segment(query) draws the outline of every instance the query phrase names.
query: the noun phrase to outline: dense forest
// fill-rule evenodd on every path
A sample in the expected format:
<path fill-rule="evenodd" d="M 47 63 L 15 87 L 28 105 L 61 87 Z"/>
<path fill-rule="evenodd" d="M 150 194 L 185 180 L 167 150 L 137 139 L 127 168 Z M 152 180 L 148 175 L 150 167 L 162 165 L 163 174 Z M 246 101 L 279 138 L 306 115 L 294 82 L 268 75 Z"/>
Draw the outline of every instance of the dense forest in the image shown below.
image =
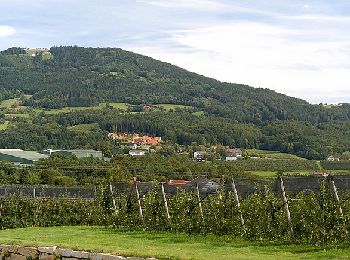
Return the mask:
<path fill-rule="evenodd" d="M 46 52 L 39 52 L 35 55 L 28 55 L 23 48 L 13 48 L 0 52 L 0 101 L 18 97 L 21 101 L 20 109 L 26 109 L 33 114 L 29 117 L 11 117 L 11 126 L 0 130 L 0 147 L 30 149 L 37 150 L 49 147 L 56 148 L 90 148 L 101 149 L 109 154 L 113 154 L 113 144 L 106 137 L 107 131 L 136 132 L 161 136 L 168 143 L 184 145 L 197 144 L 210 145 L 221 144 L 233 147 L 256 148 L 286 152 L 311 159 L 324 159 L 328 154 L 342 153 L 350 150 L 350 104 L 342 104 L 338 106 L 312 105 L 303 100 L 286 96 L 267 89 L 256 88 L 237 84 L 223 83 L 147 57 L 115 48 L 84 48 L 74 47 L 53 47 Z M 191 108 L 167 111 L 153 111 L 127 112 L 108 106 L 109 102 L 120 102 L 135 106 L 165 104 L 183 105 Z M 95 107 L 102 103 L 108 104 L 102 109 L 49 114 L 41 111 L 71 107 Z M 71 128 L 80 124 L 97 124 L 93 131 L 79 132 L 75 131 Z M 7 110 L 1 107 L 0 120 L 6 120 Z"/>

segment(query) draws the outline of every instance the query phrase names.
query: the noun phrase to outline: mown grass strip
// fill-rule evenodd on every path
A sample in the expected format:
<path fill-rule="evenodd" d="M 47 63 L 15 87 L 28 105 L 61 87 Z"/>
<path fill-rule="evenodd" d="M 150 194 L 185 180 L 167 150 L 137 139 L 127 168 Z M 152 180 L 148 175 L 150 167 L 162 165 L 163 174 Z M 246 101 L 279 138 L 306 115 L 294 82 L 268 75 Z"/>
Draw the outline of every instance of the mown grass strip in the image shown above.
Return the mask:
<path fill-rule="evenodd" d="M 185 234 L 153 233 L 139 232 L 125 232 L 117 231 L 111 228 L 99 227 L 75 226 L 77 227 L 63 227 L 31 228 L 4 230 L 0 230 L 0 243 L 7 244 L 13 244 L 29 246 L 44 246 L 57 245 L 61 247 L 70 248 L 77 250 L 84 250 L 94 252 L 102 252 L 111 253 L 128 256 L 156 257 L 160 259 L 272 259 L 309 259 L 324 258 L 328 259 L 337 258 L 347 258 L 350 254 L 350 249 L 334 249 L 336 248 L 323 249 L 315 247 L 294 245 L 285 245 L 276 243 L 272 243 L 268 245 L 262 245 L 257 242 L 250 242 L 240 239 L 227 237 L 203 236 L 189 236 Z"/>

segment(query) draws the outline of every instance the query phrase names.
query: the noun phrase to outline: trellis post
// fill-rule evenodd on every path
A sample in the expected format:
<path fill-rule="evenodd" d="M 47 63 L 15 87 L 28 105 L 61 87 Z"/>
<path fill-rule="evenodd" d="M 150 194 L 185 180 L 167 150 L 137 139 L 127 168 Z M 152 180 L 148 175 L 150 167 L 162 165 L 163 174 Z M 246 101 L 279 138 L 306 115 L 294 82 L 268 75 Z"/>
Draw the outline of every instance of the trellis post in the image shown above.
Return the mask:
<path fill-rule="evenodd" d="M 293 232 L 294 233 L 292 224 L 291 215 L 289 209 L 288 200 L 286 196 L 285 188 L 284 183 L 282 177 L 283 176 L 279 176 L 280 187 L 282 199 L 284 209 L 287 219 L 290 235 L 293 236 Z"/>
<path fill-rule="evenodd" d="M 200 195 L 198 184 L 197 182 L 196 184 L 196 188 L 198 203 L 200 214 L 203 221 L 204 219 L 204 218 L 202 206 Z"/>
<path fill-rule="evenodd" d="M 139 213 L 142 220 L 143 220 L 143 212 L 141 203 L 140 196 L 137 183 L 135 180 L 135 190 L 138 204 L 139 208 Z"/>
<path fill-rule="evenodd" d="M 341 206 L 339 197 L 337 189 L 334 181 L 334 177 L 332 176 L 329 177 L 329 182 L 334 195 L 334 197 L 338 206 L 338 210 L 340 215 L 341 215 L 342 218 L 343 216 L 343 211 Z"/>
<path fill-rule="evenodd" d="M 163 197 L 164 204 L 166 211 L 167 218 L 170 222 L 170 217 L 168 205 L 166 195 L 164 188 L 164 184 L 162 182 L 161 185 L 161 189 Z"/>
<path fill-rule="evenodd" d="M 246 228 L 245 223 L 242 212 L 240 207 L 240 203 L 237 190 L 235 184 L 233 177 L 232 179 L 232 189 L 234 194 L 234 198 L 237 205 L 238 210 L 240 214 L 241 226 L 242 224 L 243 231 L 245 235 L 246 233 Z"/>
<path fill-rule="evenodd" d="M 115 200 L 114 196 L 113 187 L 110 181 L 109 185 L 110 195 L 111 193 L 113 207 L 115 215 L 117 215 L 117 209 Z"/>

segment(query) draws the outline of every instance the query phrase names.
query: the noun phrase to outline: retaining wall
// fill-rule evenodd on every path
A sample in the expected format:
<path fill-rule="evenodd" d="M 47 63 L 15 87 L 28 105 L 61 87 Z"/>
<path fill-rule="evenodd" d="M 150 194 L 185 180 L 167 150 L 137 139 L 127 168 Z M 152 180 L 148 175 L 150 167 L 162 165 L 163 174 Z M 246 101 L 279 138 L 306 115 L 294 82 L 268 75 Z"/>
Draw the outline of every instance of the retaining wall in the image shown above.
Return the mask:
<path fill-rule="evenodd" d="M 109 254 L 99 253 L 93 253 L 80 251 L 76 251 L 69 249 L 58 248 L 57 246 L 49 247 L 25 247 L 13 245 L 0 245 L 0 259 L 7 260 L 25 260 L 36 259 L 53 260 L 57 259 L 68 260 L 78 260 L 82 259 L 97 260 L 157 260 L 154 258 L 150 258 L 130 257 L 126 257 Z"/>

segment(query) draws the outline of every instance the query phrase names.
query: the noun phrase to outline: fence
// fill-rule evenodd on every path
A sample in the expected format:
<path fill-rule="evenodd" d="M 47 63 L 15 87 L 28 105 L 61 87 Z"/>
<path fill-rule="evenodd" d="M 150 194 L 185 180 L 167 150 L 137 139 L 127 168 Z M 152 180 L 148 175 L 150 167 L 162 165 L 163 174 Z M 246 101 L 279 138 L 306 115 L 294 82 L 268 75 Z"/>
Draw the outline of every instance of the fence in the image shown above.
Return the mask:
<path fill-rule="evenodd" d="M 96 195 L 101 187 L 95 186 L 60 187 L 54 186 L 32 186 L 4 185 L 0 187 L 0 197 L 4 197 L 9 195 L 22 196 L 27 196 L 41 198 L 59 197 L 93 199 Z M 200 194 L 203 198 L 209 194 L 214 194 L 221 190 L 226 193 L 233 190 L 231 182 L 222 184 L 207 180 L 204 176 L 196 179 L 184 186 L 179 187 L 168 184 L 163 184 L 164 192 L 168 195 L 174 195 L 181 191 L 186 191 L 191 192 L 198 188 Z M 280 189 L 279 184 L 279 178 L 273 179 L 255 179 L 240 177 L 234 179 L 237 191 L 242 198 L 256 192 L 260 193 L 269 190 L 279 194 Z M 285 176 L 283 180 L 286 192 L 293 194 L 301 192 L 319 192 L 321 183 L 326 177 L 298 176 Z M 333 177 L 335 186 L 339 192 L 350 190 L 350 175 L 338 175 Z M 135 185 L 128 183 L 113 183 L 111 187 L 116 195 L 135 193 Z M 137 187 L 141 195 L 160 187 L 157 182 L 137 182 Z"/>

